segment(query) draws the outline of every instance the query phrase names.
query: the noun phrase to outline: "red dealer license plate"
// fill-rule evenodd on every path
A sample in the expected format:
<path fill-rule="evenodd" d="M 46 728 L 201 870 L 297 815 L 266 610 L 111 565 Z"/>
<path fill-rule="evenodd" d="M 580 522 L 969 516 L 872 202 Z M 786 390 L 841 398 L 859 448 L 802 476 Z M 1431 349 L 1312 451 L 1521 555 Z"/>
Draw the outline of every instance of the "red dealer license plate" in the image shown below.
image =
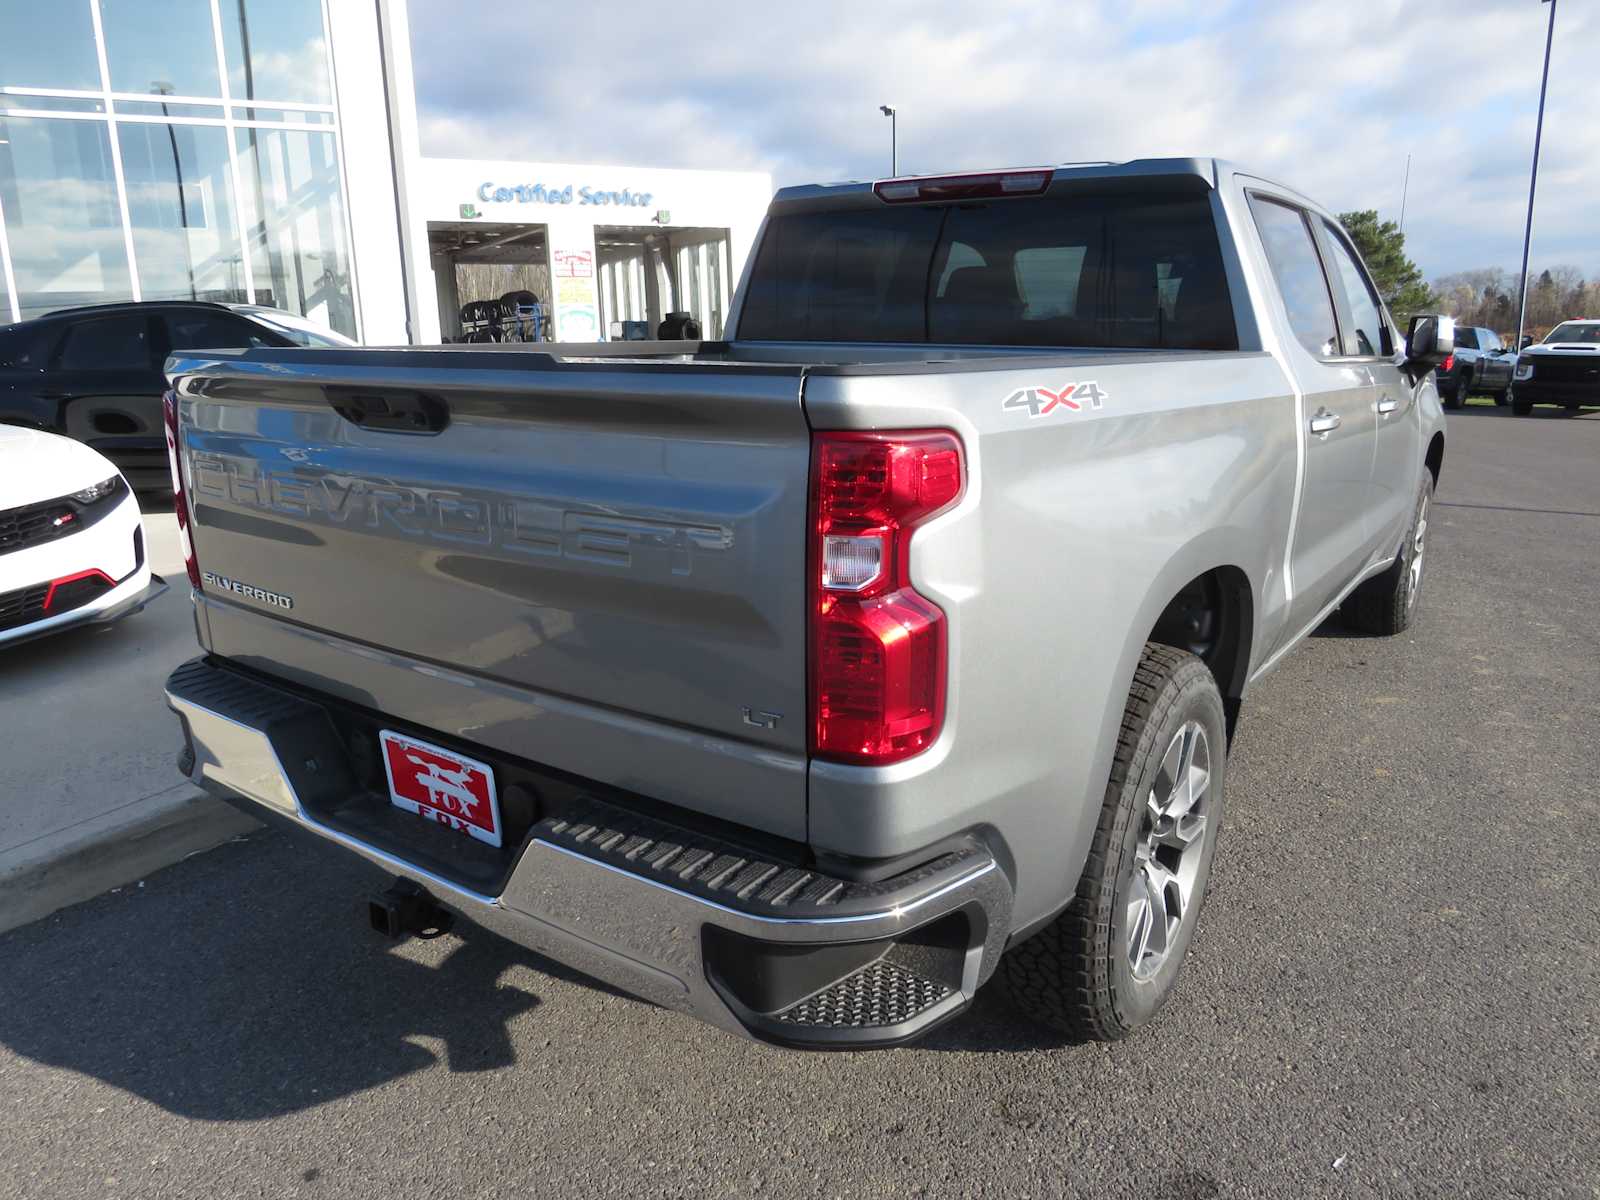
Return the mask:
<path fill-rule="evenodd" d="M 500 818 L 492 768 L 487 764 L 386 729 L 379 734 L 392 804 L 496 847 L 503 845 Z"/>

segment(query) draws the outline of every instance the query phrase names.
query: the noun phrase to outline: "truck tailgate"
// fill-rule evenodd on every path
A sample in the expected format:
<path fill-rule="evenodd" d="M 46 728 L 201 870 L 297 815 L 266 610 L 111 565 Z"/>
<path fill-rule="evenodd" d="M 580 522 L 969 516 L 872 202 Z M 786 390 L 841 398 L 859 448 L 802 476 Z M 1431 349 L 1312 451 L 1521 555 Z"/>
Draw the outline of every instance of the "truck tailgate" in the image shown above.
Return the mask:
<path fill-rule="evenodd" d="M 805 544 L 809 435 L 800 402 L 800 368 L 698 363 L 577 361 L 513 352 L 258 350 L 168 361 L 178 393 L 194 549 L 202 572 L 202 631 L 213 651 L 416 725 L 798 840 L 805 836 Z"/>

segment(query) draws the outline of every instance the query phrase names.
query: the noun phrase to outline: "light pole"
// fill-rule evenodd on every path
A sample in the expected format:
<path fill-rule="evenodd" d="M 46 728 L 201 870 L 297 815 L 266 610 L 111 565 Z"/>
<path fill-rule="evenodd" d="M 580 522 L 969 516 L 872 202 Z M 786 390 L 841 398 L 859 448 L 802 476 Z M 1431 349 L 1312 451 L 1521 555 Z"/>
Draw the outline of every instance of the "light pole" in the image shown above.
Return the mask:
<path fill-rule="evenodd" d="M 193 255 L 189 240 L 189 222 L 184 184 L 182 164 L 174 127 L 171 123 L 167 97 L 174 93 L 173 83 L 162 81 L 152 81 L 151 92 L 162 97 L 161 106 L 169 138 L 175 174 L 179 206 L 180 226 L 187 266 L 188 284 L 192 299 L 197 299 L 193 269 Z"/>
<path fill-rule="evenodd" d="M 1535 193 L 1547 86 L 1557 0 L 1541 0 L 1550 5 L 1550 11 L 1541 83 L 1533 158 L 1530 176 L 1530 187 L 1521 270 L 1519 316 L 1516 345 L 1520 352 L 1524 335 L 1528 285 L 1528 267 Z"/>
<path fill-rule="evenodd" d="M 897 109 L 894 105 L 880 105 L 880 112 L 891 120 L 891 177 L 898 177 L 897 138 Z"/>

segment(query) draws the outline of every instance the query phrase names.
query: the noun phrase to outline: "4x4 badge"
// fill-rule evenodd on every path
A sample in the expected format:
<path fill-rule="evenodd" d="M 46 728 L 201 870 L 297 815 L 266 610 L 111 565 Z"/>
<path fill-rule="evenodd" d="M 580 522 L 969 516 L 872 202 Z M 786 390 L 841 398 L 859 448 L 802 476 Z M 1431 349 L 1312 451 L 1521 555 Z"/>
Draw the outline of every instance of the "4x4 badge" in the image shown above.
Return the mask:
<path fill-rule="evenodd" d="M 1082 383 L 1067 383 L 1057 388 L 1047 388 L 1041 384 L 1020 388 L 1008 395 L 1002 403 L 1002 408 L 1009 411 L 1026 411 L 1031 419 L 1045 416 L 1058 409 L 1063 409 L 1076 412 L 1086 408 L 1099 410 L 1107 397 L 1094 380 Z"/>

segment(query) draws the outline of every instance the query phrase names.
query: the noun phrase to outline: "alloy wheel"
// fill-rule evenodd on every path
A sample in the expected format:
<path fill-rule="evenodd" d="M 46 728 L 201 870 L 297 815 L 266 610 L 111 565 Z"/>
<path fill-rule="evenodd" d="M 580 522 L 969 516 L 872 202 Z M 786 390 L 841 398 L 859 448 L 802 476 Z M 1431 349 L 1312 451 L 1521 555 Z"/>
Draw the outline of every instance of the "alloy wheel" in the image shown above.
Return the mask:
<path fill-rule="evenodd" d="M 1163 756 L 1143 809 L 1133 871 L 1125 892 L 1126 954 L 1134 978 L 1148 980 L 1165 964 L 1185 919 L 1192 914 L 1209 821 L 1210 749 L 1207 733 L 1198 721 L 1190 720 L 1176 733 Z"/>
<path fill-rule="evenodd" d="M 1418 598 L 1422 578 L 1429 502 L 1429 498 L 1425 490 L 1421 500 L 1414 530 L 1411 561 L 1409 567 L 1406 604 L 1408 610 L 1414 606 Z"/>

